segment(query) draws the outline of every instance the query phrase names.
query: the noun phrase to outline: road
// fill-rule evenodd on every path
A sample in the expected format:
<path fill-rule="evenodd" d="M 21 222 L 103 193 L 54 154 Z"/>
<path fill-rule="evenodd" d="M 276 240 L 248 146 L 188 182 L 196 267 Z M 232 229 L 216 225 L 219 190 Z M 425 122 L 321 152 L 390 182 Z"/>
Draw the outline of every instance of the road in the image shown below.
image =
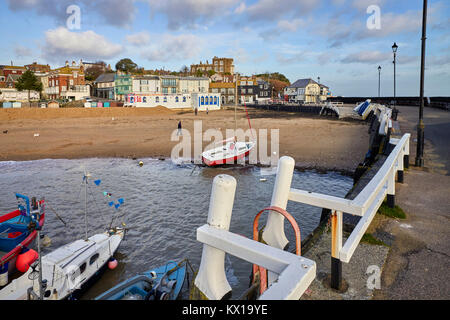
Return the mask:
<path fill-rule="evenodd" d="M 450 175 L 450 112 L 444 110 L 433 108 L 424 108 L 425 141 L 426 139 L 424 154 L 425 167 L 438 170 L 445 170 L 447 175 Z M 415 163 L 416 150 L 417 132 L 416 127 L 418 122 L 419 112 L 418 107 L 407 107 L 402 106 L 398 107 L 400 111 L 398 118 L 402 132 L 411 132 L 411 149 L 410 162 Z"/>

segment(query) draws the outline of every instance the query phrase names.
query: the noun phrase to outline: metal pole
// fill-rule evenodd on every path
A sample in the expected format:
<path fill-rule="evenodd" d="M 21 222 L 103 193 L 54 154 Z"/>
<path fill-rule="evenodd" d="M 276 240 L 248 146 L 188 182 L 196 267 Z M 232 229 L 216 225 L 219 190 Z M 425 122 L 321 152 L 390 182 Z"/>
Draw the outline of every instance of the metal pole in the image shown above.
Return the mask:
<path fill-rule="evenodd" d="M 394 52 L 394 62 L 393 60 L 394 66 L 394 109 L 396 105 L 396 52 Z"/>
<path fill-rule="evenodd" d="M 416 154 L 415 165 L 421 167 L 424 165 L 423 155 L 424 149 L 424 124 L 423 119 L 424 97 L 424 85 L 425 63 L 426 37 L 427 8 L 427 0 L 424 0 L 423 5 L 423 14 L 422 31 L 422 35 L 421 64 L 421 68 L 420 91 L 420 101 L 419 116 L 419 120 L 417 128 L 417 150 Z"/>
<path fill-rule="evenodd" d="M 378 69 L 379 73 L 378 90 L 378 95 L 379 99 L 381 97 L 380 94 L 380 82 L 381 72 L 381 68 L 379 65 Z"/>
<path fill-rule="evenodd" d="M 44 295 L 43 288 L 42 273 L 43 275 L 42 264 L 41 248 L 40 241 L 40 226 L 38 221 L 37 232 L 37 247 L 38 251 L 39 267 L 39 280 L 38 278 L 39 286 L 39 300 L 43 300 Z"/>

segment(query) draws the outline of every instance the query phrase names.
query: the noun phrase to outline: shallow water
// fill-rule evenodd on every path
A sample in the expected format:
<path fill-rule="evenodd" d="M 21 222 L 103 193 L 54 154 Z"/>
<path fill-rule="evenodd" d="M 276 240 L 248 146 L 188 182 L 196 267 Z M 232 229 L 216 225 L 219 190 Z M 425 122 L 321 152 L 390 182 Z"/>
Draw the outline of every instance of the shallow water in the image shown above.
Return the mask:
<path fill-rule="evenodd" d="M 137 161 L 129 159 L 92 159 L 73 160 L 43 160 L 20 162 L 0 162 L 0 210 L 2 214 L 14 210 L 17 204 L 14 194 L 19 193 L 40 199 L 44 196 L 48 204 L 44 233 L 52 239 L 51 246 L 43 249 L 43 255 L 62 245 L 83 237 L 85 233 L 84 214 L 84 189 L 82 179 L 85 168 L 92 176 L 88 192 L 88 235 L 103 232 L 109 225 L 113 216 L 124 215 L 115 222 L 125 222 L 130 229 L 116 254 L 119 265 L 115 270 L 108 270 L 81 298 L 91 299 L 120 282 L 141 272 L 163 264 L 170 260 L 178 261 L 187 257 L 197 271 L 201 259 L 202 245 L 196 241 L 196 229 L 206 223 L 213 178 L 219 174 L 230 174 L 238 180 L 230 231 L 252 238 L 252 219 L 263 208 L 270 204 L 275 175 L 262 177 L 259 167 L 208 168 L 191 165 L 176 165 L 170 162 L 153 159 L 141 159 L 145 166 L 139 167 Z M 324 174 L 313 171 L 294 172 L 292 187 L 310 191 L 343 197 L 352 186 L 352 178 L 333 172 Z M 233 289 L 233 298 L 237 298 L 248 287 L 251 264 L 227 255 L 226 260 L 227 277 Z M 322 209 L 290 202 L 287 209 L 299 223 L 303 240 L 318 224 Z M 117 198 L 124 198 L 124 204 L 117 210 L 107 204 L 111 201 L 117 202 Z M 286 236 L 293 242 L 293 234 L 286 223 Z M 67 224 L 67 228 L 57 218 L 51 209 L 55 210 Z M 102 179 L 100 187 L 91 182 L 96 179 Z M 110 198 L 102 193 L 106 191 L 112 194 Z M 187 299 L 188 293 L 184 292 L 182 297 Z M 267 182 L 261 182 L 260 178 L 266 178 Z M 266 221 L 262 217 L 260 227 Z"/>

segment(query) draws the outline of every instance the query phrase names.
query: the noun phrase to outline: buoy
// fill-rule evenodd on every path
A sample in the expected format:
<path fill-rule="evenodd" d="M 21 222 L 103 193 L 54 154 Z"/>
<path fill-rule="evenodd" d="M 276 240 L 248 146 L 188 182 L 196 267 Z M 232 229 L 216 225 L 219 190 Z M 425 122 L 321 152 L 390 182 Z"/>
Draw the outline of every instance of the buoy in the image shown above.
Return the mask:
<path fill-rule="evenodd" d="M 113 270 L 117 267 L 118 263 L 118 261 L 116 259 L 112 258 L 111 257 L 108 263 L 108 268 L 112 270 Z"/>
<path fill-rule="evenodd" d="M 141 167 L 143 166 L 143 162 L 141 160 L 139 163 L 140 168 Z"/>
<path fill-rule="evenodd" d="M 8 270 L 9 262 L 7 262 L 3 265 L 0 265 L 0 287 L 8 284 Z"/>
<path fill-rule="evenodd" d="M 24 248 L 21 254 L 18 255 L 16 262 L 16 269 L 23 273 L 27 272 L 31 264 L 33 264 L 38 258 L 38 254 L 35 250 Z"/>
<path fill-rule="evenodd" d="M 45 247 L 47 247 L 51 245 L 51 238 L 46 235 L 44 235 L 44 237 L 42 239 L 42 245 Z"/>

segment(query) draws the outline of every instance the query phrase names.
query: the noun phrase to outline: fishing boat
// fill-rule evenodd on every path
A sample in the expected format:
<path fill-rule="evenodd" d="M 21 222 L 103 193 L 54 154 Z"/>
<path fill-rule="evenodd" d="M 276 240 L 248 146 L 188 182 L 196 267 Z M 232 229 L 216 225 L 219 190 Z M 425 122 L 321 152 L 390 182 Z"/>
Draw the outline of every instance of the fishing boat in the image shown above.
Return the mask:
<path fill-rule="evenodd" d="M 219 146 L 213 148 L 202 153 L 202 161 L 205 165 L 210 166 L 216 166 L 226 164 L 233 164 L 237 162 L 237 160 L 247 157 L 255 146 L 257 141 L 253 141 L 247 142 L 237 141 L 236 137 L 231 138 L 217 143 Z M 244 105 L 250 129 L 252 131 L 250 120 L 246 106 L 244 102 Z M 236 108 L 235 104 L 235 132 L 237 131 Z"/>
<path fill-rule="evenodd" d="M 33 263 L 35 259 L 32 251 L 27 253 L 29 247 L 31 247 L 37 235 L 37 229 L 43 227 L 45 219 L 45 200 L 36 201 L 35 197 L 32 198 L 31 205 L 29 197 L 16 193 L 16 197 L 19 202 L 17 210 L 6 214 L 0 217 L 0 286 L 5 286 L 8 282 L 8 276 L 15 270 L 18 257 L 21 256 L 19 260 L 20 265 Z M 25 206 L 21 201 L 21 200 L 25 202 Z"/>
<path fill-rule="evenodd" d="M 95 300 L 176 300 L 183 286 L 186 275 L 186 259 L 178 264 L 172 261 L 155 269 L 144 272 L 121 283 L 95 298 Z"/>
<path fill-rule="evenodd" d="M 113 269 L 117 264 L 113 257 L 125 234 L 125 229 L 121 227 L 111 227 L 105 232 L 87 237 L 87 202 L 85 202 L 85 237 L 64 245 L 42 257 L 40 250 L 40 231 L 37 229 L 38 261 L 34 262 L 22 276 L 14 280 L 0 291 L 0 300 L 59 300 L 69 298 L 74 298 L 92 283 L 106 267 Z M 90 175 L 86 174 L 83 178 L 83 183 L 87 192 L 88 179 Z"/>

